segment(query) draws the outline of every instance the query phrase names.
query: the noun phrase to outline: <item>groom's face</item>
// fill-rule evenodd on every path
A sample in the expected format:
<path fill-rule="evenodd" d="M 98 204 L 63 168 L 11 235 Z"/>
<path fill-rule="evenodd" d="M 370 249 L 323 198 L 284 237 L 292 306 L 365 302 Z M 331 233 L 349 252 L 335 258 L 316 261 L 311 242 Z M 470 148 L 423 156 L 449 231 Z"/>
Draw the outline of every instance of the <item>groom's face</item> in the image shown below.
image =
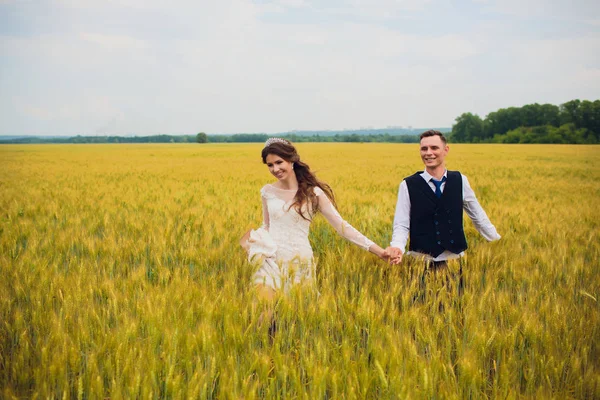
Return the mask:
<path fill-rule="evenodd" d="M 420 152 L 422 160 L 426 167 L 430 169 L 434 169 L 441 165 L 445 165 L 445 158 L 448 153 L 449 148 L 442 140 L 439 136 L 435 135 L 435 136 L 424 137 L 420 143 Z"/>

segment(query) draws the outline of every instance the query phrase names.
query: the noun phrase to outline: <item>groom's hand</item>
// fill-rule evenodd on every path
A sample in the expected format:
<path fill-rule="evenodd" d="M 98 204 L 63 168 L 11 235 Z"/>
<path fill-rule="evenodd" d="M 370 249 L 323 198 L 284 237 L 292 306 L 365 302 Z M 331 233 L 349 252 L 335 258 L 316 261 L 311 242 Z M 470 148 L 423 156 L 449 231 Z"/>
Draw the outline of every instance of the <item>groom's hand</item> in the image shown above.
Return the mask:
<path fill-rule="evenodd" d="M 385 251 L 389 256 L 389 263 L 392 265 L 396 265 L 401 263 L 403 254 L 401 250 L 399 248 L 390 246 L 385 249 Z"/>
<path fill-rule="evenodd" d="M 388 263 L 390 262 L 390 257 L 389 253 L 385 250 L 383 250 L 379 255 L 378 253 L 378 257 L 385 262 Z"/>

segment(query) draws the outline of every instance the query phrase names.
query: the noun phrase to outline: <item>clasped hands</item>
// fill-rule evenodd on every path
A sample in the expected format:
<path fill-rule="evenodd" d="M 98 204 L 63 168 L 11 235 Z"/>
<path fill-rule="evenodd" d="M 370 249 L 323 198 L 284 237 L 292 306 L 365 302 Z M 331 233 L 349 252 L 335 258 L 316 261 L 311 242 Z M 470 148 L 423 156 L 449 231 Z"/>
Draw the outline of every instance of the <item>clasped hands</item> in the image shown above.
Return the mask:
<path fill-rule="evenodd" d="M 383 252 L 380 257 L 383 260 L 387 262 L 391 265 L 397 265 L 401 263 L 403 255 L 402 251 L 399 248 L 390 246 L 386 248 Z"/>

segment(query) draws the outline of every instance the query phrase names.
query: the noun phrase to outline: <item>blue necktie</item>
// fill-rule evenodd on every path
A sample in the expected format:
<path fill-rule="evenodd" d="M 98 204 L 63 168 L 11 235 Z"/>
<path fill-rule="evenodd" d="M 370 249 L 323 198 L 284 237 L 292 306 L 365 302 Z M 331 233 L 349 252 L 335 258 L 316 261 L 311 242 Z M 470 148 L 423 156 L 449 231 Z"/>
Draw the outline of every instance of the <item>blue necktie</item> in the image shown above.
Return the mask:
<path fill-rule="evenodd" d="M 436 188 L 435 193 L 435 194 L 439 199 L 442 195 L 441 186 L 446 180 L 446 176 L 445 176 L 439 181 L 438 181 L 432 178 L 431 180 L 434 184 Z"/>

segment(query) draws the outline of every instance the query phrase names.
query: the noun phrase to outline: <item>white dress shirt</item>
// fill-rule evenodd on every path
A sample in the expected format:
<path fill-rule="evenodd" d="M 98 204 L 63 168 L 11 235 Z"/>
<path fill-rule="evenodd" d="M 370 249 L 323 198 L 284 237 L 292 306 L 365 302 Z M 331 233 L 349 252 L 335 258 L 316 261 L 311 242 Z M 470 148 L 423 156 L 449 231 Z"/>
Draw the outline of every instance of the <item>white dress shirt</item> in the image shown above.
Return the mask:
<path fill-rule="evenodd" d="M 461 174 L 462 180 L 463 202 L 463 208 L 466 213 L 471 219 L 476 229 L 486 240 L 491 241 L 497 240 L 501 238 L 478 201 L 466 177 Z M 409 236 L 411 203 L 408 188 L 405 179 L 400 184 L 394 220 L 392 240 L 390 246 L 401 249 L 404 253 Z M 407 254 L 428 259 L 435 261 L 442 261 L 463 256 L 464 252 L 457 254 L 446 250 L 435 258 L 429 255 L 411 251 L 410 250 Z M 435 193 L 435 184 L 430 180 L 433 178 L 426 170 L 420 175 L 429 185 Z M 445 188 L 446 182 L 441 183 L 441 191 L 443 192 Z M 447 178 L 447 171 L 445 171 L 443 176 Z"/>

